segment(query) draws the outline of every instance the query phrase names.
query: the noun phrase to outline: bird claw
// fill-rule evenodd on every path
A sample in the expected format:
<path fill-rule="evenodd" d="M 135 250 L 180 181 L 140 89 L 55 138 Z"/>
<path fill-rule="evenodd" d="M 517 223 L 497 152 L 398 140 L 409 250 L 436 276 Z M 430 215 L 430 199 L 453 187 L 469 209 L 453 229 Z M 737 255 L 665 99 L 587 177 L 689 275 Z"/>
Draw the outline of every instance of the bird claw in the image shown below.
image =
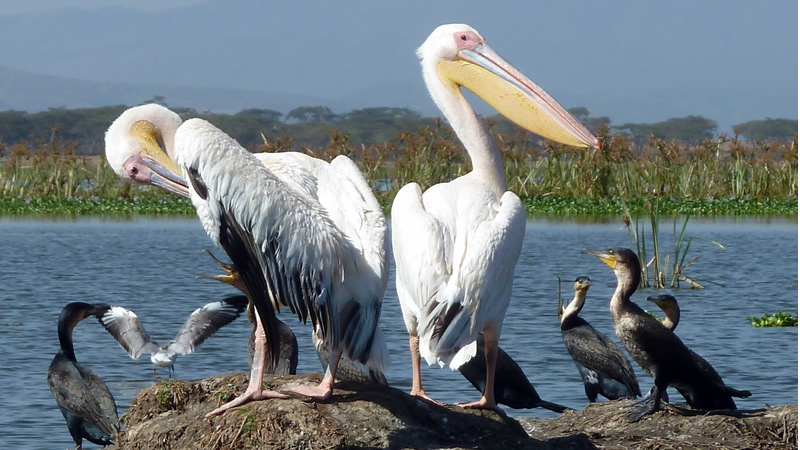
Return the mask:
<path fill-rule="evenodd" d="M 483 396 L 480 400 L 474 402 L 464 403 L 456 403 L 456 406 L 466 409 L 479 409 L 490 410 L 494 411 L 499 412 L 501 411 L 496 403 L 487 401 Z"/>
<path fill-rule="evenodd" d="M 447 407 L 446 403 L 445 403 L 435 400 L 427 395 L 425 391 L 421 390 L 420 390 L 416 392 L 412 391 L 410 395 L 429 402 L 434 404 L 438 406 Z"/>
<path fill-rule="evenodd" d="M 254 401 L 258 401 L 272 398 L 275 399 L 284 399 L 290 396 L 274 391 L 263 389 L 259 390 L 247 391 L 233 400 L 206 414 L 205 418 L 210 418 L 219 415 L 232 408 L 238 407 Z"/>
<path fill-rule="evenodd" d="M 301 385 L 286 389 L 286 391 L 295 393 L 309 398 L 314 401 L 324 401 L 331 397 L 332 391 L 332 387 L 322 385 L 314 386 Z"/>

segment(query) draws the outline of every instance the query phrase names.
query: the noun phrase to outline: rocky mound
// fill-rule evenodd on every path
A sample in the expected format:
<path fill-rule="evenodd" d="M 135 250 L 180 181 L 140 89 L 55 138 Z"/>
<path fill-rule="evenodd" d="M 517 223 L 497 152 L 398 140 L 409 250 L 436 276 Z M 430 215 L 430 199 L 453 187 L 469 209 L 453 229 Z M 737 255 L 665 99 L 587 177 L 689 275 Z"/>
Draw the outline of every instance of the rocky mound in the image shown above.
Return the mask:
<path fill-rule="evenodd" d="M 473 448 L 490 449 L 523 448 L 540 449 L 563 448 L 646 448 L 661 449 L 686 448 L 797 448 L 797 404 L 786 405 L 753 412 L 738 412 L 734 415 L 682 416 L 670 408 L 633 424 L 626 423 L 627 409 L 632 402 L 620 401 L 594 404 L 580 411 L 569 411 L 554 419 L 511 418 L 494 412 L 467 410 L 457 407 L 441 407 L 418 400 L 397 389 L 378 386 L 340 383 L 329 402 L 311 403 L 298 398 L 257 402 L 228 412 L 208 420 L 203 415 L 245 390 L 248 378 L 246 374 L 229 374 L 195 382 L 168 380 L 141 391 L 124 417 L 126 429 L 118 438 L 118 448 L 130 449 L 349 448 Z M 300 384 L 319 383 L 319 373 L 297 376 L 278 376 L 264 379 L 269 388 L 279 390 Z"/>

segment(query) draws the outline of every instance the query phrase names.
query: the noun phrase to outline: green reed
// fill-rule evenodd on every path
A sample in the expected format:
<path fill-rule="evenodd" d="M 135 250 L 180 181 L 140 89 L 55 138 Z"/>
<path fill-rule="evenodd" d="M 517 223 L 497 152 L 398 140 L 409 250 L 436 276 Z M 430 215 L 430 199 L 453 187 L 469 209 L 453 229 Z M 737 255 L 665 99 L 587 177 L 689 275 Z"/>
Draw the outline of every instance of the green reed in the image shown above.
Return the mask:
<path fill-rule="evenodd" d="M 750 143 L 723 135 L 695 146 L 653 138 L 637 147 L 624 135 L 609 135 L 606 128 L 596 133 L 603 145 L 601 150 L 578 149 L 540 140 L 525 132 L 492 135 L 503 157 L 508 189 L 520 195 L 529 214 L 621 214 L 623 202 L 633 215 L 648 214 L 648 202 L 658 199 L 660 211 L 671 214 L 797 214 L 797 135 L 789 142 Z M 381 203 L 387 211 L 397 191 L 407 183 L 416 182 L 424 190 L 435 184 L 451 180 L 472 170 L 470 161 L 451 129 L 439 121 L 434 125 L 399 133 L 390 141 L 377 145 L 353 145 L 346 134 L 331 129 L 328 146 L 319 149 L 297 148 L 290 137 L 264 136 L 265 143 L 252 151 L 300 151 L 328 160 L 345 154 L 358 163 Z M 20 200 L 94 198 L 125 201 L 135 198 L 153 198 L 162 202 L 172 196 L 157 189 L 135 186 L 122 182 L 108 166 L 103 156 L 75 155 L 77 142 L 58 140 L 55 132 L 50 142 L 0 143 L 0 198 Z M 178 206 L 178 213 L 185 213 L 183 206 Z"/>

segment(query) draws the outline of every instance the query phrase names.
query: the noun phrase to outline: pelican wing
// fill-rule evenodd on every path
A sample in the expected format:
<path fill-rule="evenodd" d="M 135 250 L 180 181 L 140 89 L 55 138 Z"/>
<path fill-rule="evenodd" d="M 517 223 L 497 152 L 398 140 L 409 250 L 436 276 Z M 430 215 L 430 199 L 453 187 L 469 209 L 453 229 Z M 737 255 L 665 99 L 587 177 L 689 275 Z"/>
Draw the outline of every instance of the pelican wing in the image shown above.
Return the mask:
<path fill-rule="evenodd" d="M 153 341 L 149 336 L 141 324 L 138 317 L 134 312 L 118 306 L 111 306 L 104 312 L 97 313 L 98 320 L 103 326 L 117 341 L 120 345 L 133 359 L 137 359 L 144 353 L 156 353 L 160 348 L 157 342 Z"/>
<path fill-rule="evenodd" d="M 355 265 L 348 243 L 317 203 L 287 186 L 256 158 L 223 132 L 201 119 L 190 119 L 176 133 L 176 151 L 178 162 L 191 184 L 191 198 L 203 225 L 212 240 L 226 251 L 241 275 L 265 328 L 272 358 L 277 358 L 279 351 L 275 311 L 284 304 L 303 321 L 310 317 L 315 327 L 319 324 L 326 335 L 331 334 L 337 346 L 340 332 L 332 325 L 338 323 L 338 311 L 332 307 L 334 284 L 344 279 L 345 265 Z"/>
<path fill-rule="evenodd" d="M 423 203 L 421 188 L 417 183 L 409 183 L 399 190 L 392 205 L 392 246 L 395 262 L 397 291 L 404 319 L 408 332 L 416 334 L 426 306 L 435 296 L 451 274 L 453 238 L 446 222 L 431 214 Z"/>
<path fill-rule="evenodd" d="M 182 355 L 186 355 L 194 351 L 196 347 L 224 326 L 230 323 L 241 315 L 247 307 L 248 298 L 242 295 L 237 295 L 215 302 L 209 303 L 195 310 L 189 317 L 174 340 L 170 342 L 167 348 L 168 355 L 177 353 Z"/>
<path fill-rule="evenodd" d="M 492 192 L 481 187 L 456 181 L 429 189 L 422 204 L 413 197 L 420 189 L 414 185 L 404 187 L 398 195 L 407 189 L 396 212 L 393 206 L 393 240 L 398 270 L 398 292 L 409 291 L 419 309 L 420 353 L 429 362 L 449 363 L 454 370 L 474 355 L 476 335 L 490 322 L 499 330 L 510 298 L 513 269 L 519 256 L 525 225 L 524 209 L 518 197 L 510 192 L 505 193 L 498 203 Z"/>

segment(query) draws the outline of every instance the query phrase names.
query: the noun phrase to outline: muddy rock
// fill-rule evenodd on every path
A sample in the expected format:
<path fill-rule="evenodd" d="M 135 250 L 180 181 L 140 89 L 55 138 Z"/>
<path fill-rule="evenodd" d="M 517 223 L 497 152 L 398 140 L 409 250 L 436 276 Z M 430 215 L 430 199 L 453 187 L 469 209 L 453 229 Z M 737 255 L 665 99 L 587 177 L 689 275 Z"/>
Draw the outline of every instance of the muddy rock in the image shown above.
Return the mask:
<path fill-rule="evenodd" d="M 228 374 L 194 382 L 167 380 L 140 392 L 123 418 L 126 429 L 118 437 L 117 449 L 229 449 L 252 448 L 276 449 L 367 448 L 472 448 L 491 449 L 524 448 L 536 449 L 633 448 L 673 449 L 682 448 L 797 448 L 797 404 L 787 405 L 751 412 L 739 411 L 735 416 L 719 415 L 683 416 L 670 407 L 633 425 L 625 421 L 630 400 L 594 404 L 580 411 L 569 411 L 554 419 L 514 418 L 493 412 L 468 410 L 453 406 L 442 407 L 418 400 L 397 389 L 387 387 L 340 382 L 328 402 L 312 403 L 299 398 L 261 401 L 231 410 L 218 417 L 206 419 L 205 414 L 245 390 L 248 379 L 247 374 Z M 269 389 L 280 390 L 300 384 L 316 384 L 322 378 L 318 373 L 297 376 L 287 375 L 264 378 Z"/>

